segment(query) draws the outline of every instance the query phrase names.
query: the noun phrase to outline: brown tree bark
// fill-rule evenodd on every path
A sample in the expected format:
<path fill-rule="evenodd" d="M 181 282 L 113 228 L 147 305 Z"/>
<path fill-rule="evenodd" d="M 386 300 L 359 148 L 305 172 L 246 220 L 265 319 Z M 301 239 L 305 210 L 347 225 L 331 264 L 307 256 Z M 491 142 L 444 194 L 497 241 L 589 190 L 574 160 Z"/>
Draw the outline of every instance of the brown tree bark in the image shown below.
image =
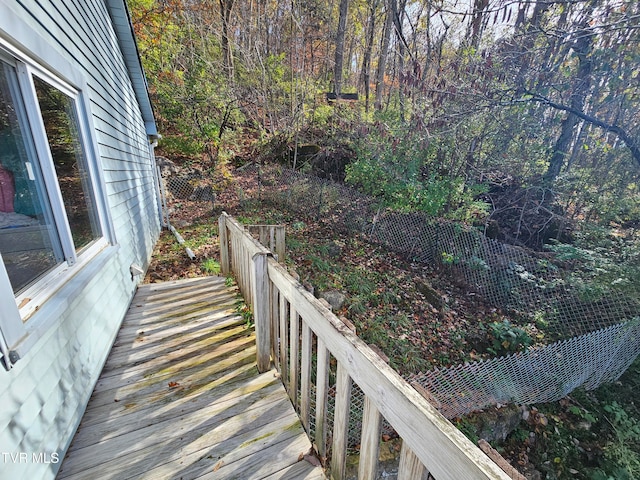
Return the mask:
<path fill-rule="evenodd" d="M 579 65 L 573 85 L 572 93 L 570 99 L 570 108 L 567 116 L 563 121 L 561 127 L 561 132 L 555 144 L 548 168 L 544 176 L 544 182 L 548 184 L 553 184 L 555 180 L 559 175 L 565 163 L 565 159 L 568 155 L 571 144 L 574 137 L 574 130 L 580 119 L 576 112 L 582 112 L 584 108 L 586 97 L 590 88 L 592 69 L 592 61 L 590 57 L 592 51 L 594 34 L 590 29 L 586 28 L 578 33 L 578 38 L 574 44 L 573 49 L 579 60 Z"/>
<path fill-rule="evenodd" d="M 386 10 L 385 23 L 383 28 L 383 32 L 376 74 L 376 88 L 375 109 L 379 111 L 382 109 L 382 100 L 384 88 L 384 77 L 390 41 L 390 35 L 393 22 L 392 11 L 387 2 Z"/>
<path fill-rule="evenodd" d="M 344 59 L 344 47 L 348 12 L 349 0 L 341 0 L 339 10 L 339 19 L 337 33 L 336 32 L 335 51 L 334 78 L 334 92 L 337 98 L 339 98 L 342 90 L 343 63 Z"/>
<path fill-rule="evenodd" d="M 367 29 L 365 42 L 365 46 L 360 77 L 360 83 L 362 84 L 365 95 L 365 112 L 369 111 L 370 83 L 371 79 L 370 68 L 371 70 L 371 61 L 376 22 L 375 21 L 377 9 L 379 4 L 379 0 L 370 0 L 369 5 L 369 16 L 367 24 Z"/>
<path fill-rule="evenodd" d="M 229 37 L 229 27 L 231 12 L 233 5 L 233 0 L 219 0 L 220 12 L 222 27 L 222 34 L 221 41 L 223 57 L 223 67 L 226 73 L 227 77 L 231 79 L 233 76 L 233 57 Z"/>
<path fill-rule="evenodd" d="M 478 48 L 480 42 L 482 31 L 484 15 L 486 14 L 486 10 L 489 5 L 489 0 L 474 0 L 474 4 L 467 36 L 467 44 L 476 49 Z"/>

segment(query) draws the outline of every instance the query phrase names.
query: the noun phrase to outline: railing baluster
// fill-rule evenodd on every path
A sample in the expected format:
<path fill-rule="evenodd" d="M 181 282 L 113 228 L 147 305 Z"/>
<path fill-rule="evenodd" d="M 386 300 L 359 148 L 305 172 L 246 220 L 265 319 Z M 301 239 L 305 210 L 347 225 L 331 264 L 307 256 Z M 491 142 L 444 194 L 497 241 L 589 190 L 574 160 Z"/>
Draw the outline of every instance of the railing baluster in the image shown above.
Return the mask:
<path fill-rule="evenodd" d="M 381 416 L 375 405 L 366 395 L 364 401 L 360 454 L 358 480 L 373 480 L 376 478 L 378 463 L 380 438 Z"/>
<path fill-rule="evenodd" d="M 267 225 L 260 225 L 259 228 L 259 235 L 260 243 L 262 243 L 262 245 L 268 246 L 269 228 Z"/>
<path fill-rule="evenodd" d="M 300 410 L 301 421 L 307 433 L 310 433 L 310 413 L 311 379 L 312 349 L 312 331 L 302 318 L 302 336 L 301 367 Z"/>
<path fill-rule="evenodd" d="M 271 296 L 271 303 L 270 314 L 272 329 L 272 342 L 271 349 L 273 361 L 277 371 L 281 372 L 280 353 L 278 346 L 280 336 L 279 332 L 280 324 L 278 314 L 279 316 L 279 292 L 273 283 L 270 294 Z"/>
<path fill-rule="evenodd" d="M 425 470 L 424 466 L 418 458 L 403 440 L 399 464 L 397 480 L 410 480 L 421 479 Z"/>
<path fill-rule="evenodd" d="M 328 397 L 328 383 L 329 353 L 322 339 L 317 336 L 317 360 L 316 401 L 315 438 L 317 451 L 321 459 L 326 459 L 327 453 L 327 447 L 326 443 L 327 433 L 327 419 Z"/>
<path fill-rule="evenodd" d="M 350 406 L 352 381 L 342 363 L 338 363 L 336 377 L 336 392 L 333 433 L 331 468 L 332 479 L 339 480 L 345 479 L 346 461 L 346 457 L 348 434 Z"/>
<path fill-rule="evenodd" d="M 290 367 L 289 378 L 290 387 L 289 392 L 290 397 L 296 411 L 298 411 L 298 388 L 299 366 L 299 344 L 300 340 L 299 333 L 299 316 L 294 306 L 290 303 L 290 310 L 289 349 L 290 354 L 289 363 Z"/>
<path fill-rule="evenodd" d="M 288 344 L 287 339 L 288 323 L 287 306 L 288 302 L 281 293 L 279 304 L 279 325 L 280 359 L 280 370 L 282 381 L 287 389 L 288 390 L 290 388 L 288 380 L 288 373 L 287 350 Z"/>

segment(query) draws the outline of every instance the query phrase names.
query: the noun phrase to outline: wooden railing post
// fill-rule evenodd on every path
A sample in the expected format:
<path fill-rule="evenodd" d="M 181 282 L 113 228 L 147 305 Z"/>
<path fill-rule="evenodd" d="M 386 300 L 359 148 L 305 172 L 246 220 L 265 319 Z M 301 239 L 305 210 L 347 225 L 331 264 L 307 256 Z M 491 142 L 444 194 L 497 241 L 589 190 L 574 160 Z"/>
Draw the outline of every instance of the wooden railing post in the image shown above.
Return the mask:
<path fill-rule="evenodd" d="M 425 470 L 424 466 L 414 452 L 409 447 L 403 440 L 398 471 L 398 480 L 412 480 L 422 478 Z"/>
<path fill-rule="evenodd" d="M 257 253 L 252 258 L 253 264 L 252 301 L 253 313 L 255 326 L 257 355 L 257 365 L 258 371 L 262 373 L 268 371 L 270 367 L 271 336 L 270 307 L 270 286 L 268 272 L 268 254 L 264 253 Z"/>
<path fill-rule="evenodd" d="M 230 271 L 228 234 L 226 224 L 227 213 L 223 212 L 219 219 L 219 233 L 220 255 L 220 259 L 221 273 L 224 275 L 229 275 Z"/>

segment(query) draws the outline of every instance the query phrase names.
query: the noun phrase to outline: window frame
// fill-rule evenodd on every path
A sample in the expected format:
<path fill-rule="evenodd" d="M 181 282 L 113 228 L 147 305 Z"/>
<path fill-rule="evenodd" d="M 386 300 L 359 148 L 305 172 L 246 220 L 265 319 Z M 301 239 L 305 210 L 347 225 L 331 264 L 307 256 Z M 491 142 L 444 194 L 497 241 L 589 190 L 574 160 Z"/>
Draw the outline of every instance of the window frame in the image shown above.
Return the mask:
<path fill-rule="evenodd" d="M 117 250 L 117 242 L 108 202 L 106 185 L 99 155 L 97 138 L 92 116 L 88 85 L 81 70 L 71 64 L 33 32 L 31 39 L 32 46 L 37 52 L 25 53 L 23 44 L 18 48 L 0 23 L 0 57 L 15 67 L 21 96 L 31 134 L 35 156 L 40 165 L 48 192 L 48 199 L 55 221 L 55 230 L 62 245 L 64 260 L 16 296 L 13 291 L 4 263 L 0 260 L 0 348 L 0 356 L 6 368 L 10 368 L 58 319 L 61 305 L 68 304 L 69 299 L 55 302 L 56 294 L 71 296 L 69 289 L 79 290 Z M 71 98 L 77 116 L 79 140 L 81 144 L 101 236 L 79 252 L 75 249 L 67 216 L 34 86 L 34 75 Z M 23 34 L 28 27 L 21 25 L 22 20 L 15 18 L 14 26 Z M 40 58 L 48 58 L 46 64 Z M 6 355 L 8 349 L 12 355 Z"/>

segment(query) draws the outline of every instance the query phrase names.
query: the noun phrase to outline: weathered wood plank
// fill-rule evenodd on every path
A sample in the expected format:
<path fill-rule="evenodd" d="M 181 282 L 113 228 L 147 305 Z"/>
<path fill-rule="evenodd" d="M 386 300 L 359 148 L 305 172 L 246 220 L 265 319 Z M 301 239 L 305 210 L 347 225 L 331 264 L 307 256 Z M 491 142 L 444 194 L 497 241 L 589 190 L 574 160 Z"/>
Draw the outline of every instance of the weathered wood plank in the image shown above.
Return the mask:
<path fill-rule="evenodd" d="M 125 424 L 128 419 L 125 415 L 132 414 L 146 415 L 149 410 L 153 410 L 152 414 L 161 415 L 166 411 L 173 411 L 173 409 L 182 408 L 184 403 L 195 403 L 206 394 L 207 401 L 214 401 L 218 397 L 210 392 L 221 390 L 230 381 L 235 378 L 248 380 L 256 376 L 255 362 L 249 362 L 226 371 L 218 376 L 209 378 L 197 387 L 192 389 L 187 393 L 183 392 L 180 398 L 172 398 L 161 405 L 156 402 L 144 399 L 140 402 L 114 402 L 103 405 L 94 405 L 90 402 L 90 408 L 85 412 L 81 424 L 83 428 L 100 423 L 111 422 Z M 250 388 L 249 384 L 246 388 Z"/>
<path fill-rule="evenodd" d="M 267 445 L 256 444 L 252 455 L 246 455 L 236 461 L 230 454 L 231 462 L 225 463 L 215 472 L 209 472 L 196 478 L 203 480 L 210 480 L 223 478 L 232 479 L 260 479 L 267 475 L 277 472 L 283 468 L 289 467 L 297 463 L 299 458 L 309 451 L 311 445 L 307 437 L 303 435 L 295 435 L 280 442 Z"/>
<path fill-rule="evenodd" d="M 278 340 L 280 351 L 279 359 L 280 365 L 279 371 L 280 371 L 284 385 L 288 389 L 288 359 L 287 350 L 288 344 L 287 340 L 288 336 L 287 334 L 288 330 L 288 317 L 287 313 L 288 307 L 288 303 L 284 297 L 280 295 L 279 302 L 279 323 L 278 334 L 279 332 Z"/>
<path fill-rule="evenodd" d="M 302 331 L 301 376 L 300 401 L 300 415 L 302 423 L 308 434 L 310 431 L 310 411 L 311 389 L 311 377 L 312 355 L 312 330 L 302 321 Z"/>
<path fill-rule="evenodd" d="M 85 422 L 85 417 L 73 442 L 82 448 L 126 434 L 134 424 L 138 429 L 150 427 L 175 418 L 180 415 L 187 415 L 200 410 L 209 409 L 210 414 L 219 409 L 223 410 L 233 402 L 240 402 L 257 391 L 267 394 L 278 389 L 277 379 L 267 373 L 256 377 L 255 366 L 249 371 L 242 374 L 227 377 L 226 382 L 215 386 L 215 390 L 206 395 L 201 392 L 194 394 L 189 391 L 177 392 L 184 395 L 177 395 L 171 402 L 164 405 L 150 404 L 136 404 L 130 403 L 115 411 L 99 408 L 87 410 L 85 415 L 90 422 Z M 83 428 L 88 426 L 95 426 L 95 428 Z"/>
<path fill-rule="evenodd" d="M 289 347 L 290 355 L 289 386 L 288 390 L 290 398 L 297 411 L 298 399 L 298 389 L 299 367 L 299 347 L 300 343 L 299 330 L 300 318 L 292 304 L 290 307 L 290 318 L 289 325 L 290 329 L 289 336 L 290 343 Z"/>
<path fill-rule="evenodd" d="M 336 480 L 342 480 L 345 478 L 346 466 L 346 458 L 349 422 L 352 381 L 342 363 L 338 363 L 336 375 L 336 393 L 333 432 L 332 454 L 331 463 L 331 476 Z"/>
<path fill-rule="evenodd" d="M 194 384 L 209 376 L 248 362 L 253 361 L 255 353 L 255 343 L 253 338 L 247 336 L 231 343 L 222 345 L 201 355 L 193 355 L 170 362 L 165 367 L 160 362 L 154 370 L 150 371 L 141 382 L 118 382 L 117 378 L 111 377 L 99 380 L 91 400 L 99 404 L 122 401 L 128 401 L 134 398 L 166 397 L 170 391 L 167 386 L 170 382 L 176 382 L 180 384 Z"/>
<path fill-rule="evenodd" d="M 198 317 L 223 308 L 230 308 L 239 304 L 242 298 L 234 294 L 227 293 L 223 296 L 216 296 L 215 292 L 210 292 L 207 296 L 203 296 L 197 303 L 195 299 L 187 300 L 173 302 L 164 302 L 161 304 L 150 305 L 146 309 L 142 309 L 138 312 L 129 312 L 126 325 L 131 327 L 136 326 L 143 326 L 152 322 L 156 323 L 169 322 L 179 317 L 185 319 Z M 211 302 L 211 298 L 217 298 L 216 304 Z"/>
<path fill-rule="evenodd" d="M 200 328 L 165 329 L 166 338 L 162 336 L 162 332 L 156 332 L 152 334 L 142 331 L 135 337 L 123 345 L 118 345 L 112 352 L 112 356 L 106 364 L 103 373 L 103 377 L 123 374 L 124 369 L 129 376 L 141 370 L 147 370 L 159 361 L 157 355 L 168 352 L 166 360 L 171 360 L 207 349 L 211 349 L 234 341 L 242 337 L 253 336 L 253 329 L 247 327 L 246 323 L 238 314 L 232 317 L 228 316 L 221 324 L 212 326 L 199 323 Z"/>
<path fill-rule="evenodd" d="M 315 430 L 315 442 L 317 451 L 321 458 L 326 458 L 327 454 L 327 416 L 328 406 L 329 358 L 329 352 L 325 346 L 322 339 L 317 337 L 317 352 L 316 407 Z"/>
<path fill-rule="evenodd" d="M 266 254 L 259 253 L 253 257 L 253 267 L 252 271 L 255 277 L 253 284 L 253 289 L 252 293 L 253 301 L 253 312 L 256 332 L 257 354 L 257 361 L 258 371 L 262 372 L 267 371 L 270 367 L 271 333 L 271 325 L 269 313 L 270 287 L 267 274 L 267 258 Z"/>
<path fill-rule="evenodd" d="M 408 446 L 404 441 L 401 450 L 398 472 L 398 480 L 410 480 L 421 479 L 425 470 L 424 466 L 420 460 Z"/>
<path fill-rule="evenodd" d="M 312 447 L 274 369 L 257 375 L 255 337 L 239 316 L 221 311 L 212 315 L 166 318 L 158 296 L 184 296 L 178 281 L 170 288 L 141 287 L 133 303 L 137 313 L 126 317 L 121 336 L 91 399 L 78 431 L 67 453 L 58 475 L 59 479 L 122 479 L 126 478 L 173 479 L 215 478 L 220 479 L 268 477 L 279 478 L 324 478 L 323 470 L 299 459 Z M 230 292 L 221 290 L 210 295 L 212 304 Z M 152 315 L 146 316 L 141 297 L 151 304 Z M 188 281 L 184 287 L 188 289 L 208 283 Z M 191 291 L 198 302 L 207 302 L 206 296 Z M 135 342 L 142 323 L 144 342 Z M 185 300 L 179 309 L 187 311 L 191 308 Z M 156 321 L 162 325 L 155 330 Z"/>
<path fill-rule="evenodd" d="M 120 471 L 126 466 L 128 470 L 131 465 L 142 462 L 147 463 L 146 470 L 160 462 L 166 463 L 164 459 L 152 460 L 158 452 L 166 453 L 164 446 L 168 443 L 179 449 L 190 448 L 191 443 L 200 439 L 203 435 L 207 435 L 209 443 L 217 445 L 231 438 L 239 432 L 248 432 L 251 428 L 251 424 L 261 422 L 267 424 L 287 414 L 288 406 L 277 392 L 272 392 L 257 402 L 254 408 L 247 411 L 242 411 L 252 400 L 222 411 L 223 417 L 217 417 L 221 412 L 198 411 L 191 415 L 179 416 L 159 424 L 137 430 L 130 431 L 123 435 L 88 446 L 73 450 L 67 456 L 59 474 L 59 478 L 66 478 L 100 465 L 103 471 Z M 199 443 L 200 450 L 206 446 Z"/>
<path fill-rule="evenodd" d="M 364 402 L 361 441 L 360 456 L 358 480 L 372 480 L 376 479 L 379 453 L 381 417 L 377 409 L 371 400 L 365 396 Z"/>
<path fill-rule="evenodd" d="M 275 474 L 264 477 L 263 480 L 310 480 L 325 479 L 326 477 L 322 471 L 305 460 L 302 460 L 294 465 L 284 469 Z"/>
<path fill-rule="evenodd" d="M 280 418 L 275 418 L 262 425 L 261 419 L 250 425 L 243 426 L 242 431 L 236 432 L 231 440 L 220 443 L 213 443 L 208 433 L 183 449 L 180 456 L 173 455 L 171 461 L 152 469 L 145 471 L 145 477 L 153 480 L 160 479 L 172 480 L 176 478 L 199 478 L 203 475 L 216 469 L 216 478 L 246 478 L 230 476 L 231 470 L 221 468 L 225 466 L 241 465 L 240 461 L 247 464 L 247 457 L 256 455 L 261 457 L 264 451 L 271 445 L 278 445 L 299 435 L 299 431 L 292 428 L 291 419 L 288 415 Z M 290 468 L 289 465 L 298 459 L 291 456 L 279 464 L 272 464 L 277 469 Z M 182 464 L 180 469 L 175 467 L 178 462 Z"/>
<path fill-rule="evenodd" d="M 278 260 L 281 264 L 285 264 L 286 241 L 285 238 L 285 225 L 276 225 L 275 228 L 275 252 L 278 256 Z"/>
<path fill-rule="evenodd" d="M 270 313 L 271 336 L 271 355 L 276 368 L 280 373 L 280 349 L 278 348 L 279 328 L 279 320 L 278 316 L 279 308 L 279 295 L 277 289 L 271 282 L 269 282 L 270 288 Z"/>
<path fill-rule="evenodd" d="M 227 216 L 225 212 L 219 218 L 219 226 L 218 230 L 220 250 L 220 257 L 221 273 L 224 275 L 228 275 L 230 272 L 229 251 L 228 234 L 226 224 L 226 220 Z"/>

